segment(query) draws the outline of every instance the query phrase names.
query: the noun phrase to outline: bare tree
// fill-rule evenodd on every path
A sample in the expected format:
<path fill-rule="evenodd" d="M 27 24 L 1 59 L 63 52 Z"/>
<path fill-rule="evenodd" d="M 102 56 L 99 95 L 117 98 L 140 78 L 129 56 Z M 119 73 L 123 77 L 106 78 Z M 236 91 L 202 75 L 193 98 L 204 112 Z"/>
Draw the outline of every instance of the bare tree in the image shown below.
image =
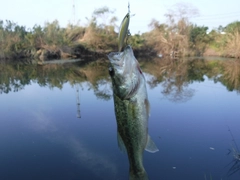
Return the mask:
<path fill-rule="evenodd" d="M 151 32 L 148 37 L 148 43 L 154 47 L 157 52 L 167 55 L 172 55 L 175 53 L 182 54 L 180 55 L 185 55 L 188 53 L 189 45 L 189 34 L 191 26 L 192 25 L 189 20 L 192 17 L 198 15 L 198 10 L 194 7 L 192 5 L 183 3 L 179 3 L 172 7 L 165 15 L 167 19 L 166 23 L 161 23 L 154 19 L 153 19 L 149 25 L 153 30 Z"/>

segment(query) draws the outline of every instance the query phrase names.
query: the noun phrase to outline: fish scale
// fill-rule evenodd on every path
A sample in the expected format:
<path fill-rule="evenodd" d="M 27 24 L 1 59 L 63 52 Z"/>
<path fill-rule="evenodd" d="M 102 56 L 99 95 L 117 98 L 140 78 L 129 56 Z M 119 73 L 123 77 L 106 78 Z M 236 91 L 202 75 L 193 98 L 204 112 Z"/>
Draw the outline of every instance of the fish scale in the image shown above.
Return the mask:
<path fill-rule="evenodd" d="M 115 113 L 117 120 L 117 124 L 119 136 L 122 138 L 123 136 L 123 142 L 129 157 L 130 169 L 130 173 L 132 173 L 136 175 L 141 174 L 136 177 L 142 176 L 146 174 L 145 170 L 143 166 L 143 160 L 142 155 L 146 145 L 145 143 L 147 140 L 147 133 L 139 133 L 139 131 L 146 132 L 147 132 L 146 126 L 147 125 L 142 123 L 142 121 L 138 118 L 141 118 L 141 113 L 142 109 L 137 106 L 136 102 L 132 102 L 128 100 L 122 100 L 115 95 L 114 94 Z"/>

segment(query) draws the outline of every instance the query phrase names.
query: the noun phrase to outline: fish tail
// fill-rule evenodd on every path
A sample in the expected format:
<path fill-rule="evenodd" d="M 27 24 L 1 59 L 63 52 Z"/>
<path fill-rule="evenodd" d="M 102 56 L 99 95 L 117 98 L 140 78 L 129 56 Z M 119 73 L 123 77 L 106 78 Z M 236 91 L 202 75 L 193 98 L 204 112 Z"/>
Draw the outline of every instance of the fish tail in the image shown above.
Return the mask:
<path fill-rule="evenodd" d="M 135 172 L 130 171 L 129 176 L 129 180 L 149 180 L 148 177 L 147 173 L 143 168 L 143 171 L 134 173 Z"/>

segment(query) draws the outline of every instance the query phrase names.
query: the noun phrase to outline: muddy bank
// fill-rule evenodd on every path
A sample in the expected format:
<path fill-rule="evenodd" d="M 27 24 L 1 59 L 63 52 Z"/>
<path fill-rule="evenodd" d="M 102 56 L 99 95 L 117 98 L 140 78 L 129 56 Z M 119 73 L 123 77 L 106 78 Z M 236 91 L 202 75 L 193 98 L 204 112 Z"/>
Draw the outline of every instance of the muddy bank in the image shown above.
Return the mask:
<path fill-rule="evenodd" d="M 0 52 L 0 59 L 3 60 L 9 60 L 20 61 L 21 59 L 25 59 L 36 60 L 40 62 L 51 61 L 49 60 L 68 59 L 85 59 L 83 60 L 93 59 L 106 58 L 107 56 L 111 51 L 109 50 L 106 51 L 102 50 L 98 50 L 94 51 L 87 48 L 82 45 L 77 45 L 73 46 L 64 46 L 60 47 L 52 46 L 45 46 L 38 48 L 27 49 L 16 52 L 12 52 L 7 54 L 1 54 Z M 145 47 L 147 48 L 137 49 L 133 49 L 135 57 L 138 58 L 144 58 L 155 57 L 157 56 L 157 52 L 152 49 Z"/>
<path fill-rule="evenodd" d="M 211 48 L 207 48 L 203 54 L 203 56 L 221 56 L 223 55 L 219 52 Z"/>
<path fill-rule="evenodd" d="M 221 52 L 216 50 L 212 48 L 207 48 L 203 54 L 203 56 L 213 56 L 217 57 L 215 56 L 229 58 L 234 58 L 239 59 L 240 57 L 240 55 L 236 54 L 238 53 L 230 53 L 225 51 Z"/>
<path fill-rule="evenodd" d="M 40 48 L 36 48 L 21 50 L 22 51 L 8 53 L 0 54 L 0 59 L 9 59 L 13 60 L 26 59 L 35 59 L 41 61 L 45 61 L 57 59 L 79 59 L 79 58 L 83 59 L 91 57 L 98 58 L 105 57 L 106 53 L 105 52 L 95 51 L 90 50 L 81 45 L 76 45 L 71 47 L 67 46 L 57 47 L 51 46 L 45 46 Z"/>

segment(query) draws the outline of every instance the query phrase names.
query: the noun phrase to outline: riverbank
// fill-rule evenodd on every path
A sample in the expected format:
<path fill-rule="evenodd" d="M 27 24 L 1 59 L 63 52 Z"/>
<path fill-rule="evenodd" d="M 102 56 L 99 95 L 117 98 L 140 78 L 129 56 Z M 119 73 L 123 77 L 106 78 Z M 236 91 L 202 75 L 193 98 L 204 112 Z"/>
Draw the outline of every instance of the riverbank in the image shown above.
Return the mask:
<path fill-rule="evenodd" d="M 105 56 L 105 52 L 96 51 L 92 51 L 86 48 L 81 45 L 77 45 L 72 47 L 66 46 L 59 47 L 53 46 L 45 46 L 41 48 L 37 49 L 34 48 L 30 49 L 26 49 L 9 53 L 4 53 L 0 55 L 0 59 L 6 59 L 4 60 L 12 59 L 10 60 L 29 59 L 36 59 L 42 61 L 52 60 L 57 59 L 79 59 L 79 58 L 83 59 L 87 57 L 91 57 L 100 58 Z"/>
<path fill-rule="evenodd" d="M 99 51 L 101 50 L 94 51 L 87 48 L 81 45 L 76 45 L 71 47 L 69 46 L 55 47 L 57 46 L 46 46 L 37 50 L 33 48 L 34 49 L 27 49 L 16 52 L 10 54 L 6 54 L 0 55 L 0 60 L 8 60 L 19 61 L 23 59 L 27 59 L 36 60 L 40 63 L 42 63 L 53 60 L 68 59 L 80 59 L 84 60 L 93 59 L 106 58 L 108 53 L 112 52 L 111 50 L 105 51 Z M 150 49 L 144 48 L 146 49 L 134 49 L 134 53 L 136 58 L 140 57 L 143 58 L 147 57 L 148 58 L 152 58 L 157 57 L 157 55 L 156 51 Z"/>
<path fill-rule="evenodd" d="M 23 59 L 39 59 L 40 61 L 44 61 L 56 59 L 64 59 L 68 58 L 73 59 L 79 58 L 84 59 L 89 58 L 98 58 L 105 57 L 110 52 L 117 51 L 118 38 L 118 34 L 115 30 L 117 25 L 113 23 L 107 24 L 97 24 L 98 14 L 93 14 L 92 18 L 86 26 L 74 25 L 69 24 L 66 28 L 60 27 L 60 26 L 57 20 L 50 23 L 48 21 L 43 27 L 36 25 L 31 29 L 26 29 L 26 27 L 17 25 L 17 24 L 11 21 L 0 21 L 0 59 L 12 59 L 16 60 Z M 129 37 L 127 44 L 131 45 L 134 51 L 135 57 L 154 57 L 158 56 L 163 57 L 170 57 L 208 56 L 216 56 L 236 58 L 240 58 L 240 53 L 239 49 L 240 45 L 240 29 L 240 22 L 234 22 L 228 25 L 224 28 L 224 32 L 213 30 L 209 33 L 207 32 L 208 28 L 206 27 L 199 27 L 184 20 L 183 23 L 175 23 L 170 25 L 166 24 L 162 24 L 157 21 L 152 21 L 152 30 L 148 32 L 140 34 L 135 34 Z M 107 8 L 106 12 L 101 12 L 104 14 L 109 12 Z"/>

